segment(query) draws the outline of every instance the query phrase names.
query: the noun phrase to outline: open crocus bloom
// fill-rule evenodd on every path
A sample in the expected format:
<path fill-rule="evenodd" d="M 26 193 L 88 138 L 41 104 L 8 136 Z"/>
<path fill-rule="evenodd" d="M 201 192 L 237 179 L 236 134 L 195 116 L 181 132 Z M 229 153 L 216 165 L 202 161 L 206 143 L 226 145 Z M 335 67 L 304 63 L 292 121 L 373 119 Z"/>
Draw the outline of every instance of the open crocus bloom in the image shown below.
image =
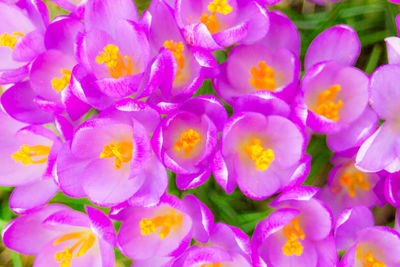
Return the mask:
<path fill-rule="evenodd" d="M 221 138 L 221 144 L 214 158 L 213 169 L 214 176 L 218 182 L 227 192 L 231 193 L 237 184 L 246 196 L 256 199 L 262 199 L 268 197 L 289 185 L 301 183 L 305 178 L 308 172 L 309 159 L 304 156 L 304 149 L 305 141 L 303 133 L 298 126 L 284 116 L 289 114 L 290 110 L 285 102 L 272 98 L 268 99 L 258 96 L 247 96 L 239 101 L 235 108 L 239 112 L 231 117 L 225 125 Z"/>
<path fill-rule="evenodd" d="M 392 173 L 400 170 L 400 158 L 398 141 L 400 134 L 400 122 L 398 114 L 400 107 L 399 103 L 395 100 L 400 94 L 400 87 L 398 83 L 400 72 L 400 66 L 393 64 L 381 66 L 372 74 L 370 86 L 371 96 L 371 105 L 381 119 L 386 120 L 375 132 L 372 136 L 367 139 L 361 146 L 356 157 L 357 167 L 362 170 L 369 172 L 376 172 L 384 169 L 385 170 Z"/>
<path fill-rule="evenodd" d="M 176 2 L 175 14 L 179 27 L 183 29 L 187 42 L 193 46 L 213 50 L 223 47 L 229 46 L 239 42 L 244 43 L 252 43 L 260 39 L 267 33 L 269 24 L 268 17 L 265 9 L 258 4 L 255 0 L 248 1 L 244 0 L 180 0 Z"/>
<path fill-rule="evenodd" d="M 270 214 L 268 218 L 259 222 L 252 237 L 253 263 L 257 266 L 271 266 L 275 267 L 286 266 L 312 267 L 321 266 L 337 266 L 338 258 L 334 240 L 331 233 L 332 225 L 332 218 L 328 209 L 319 201 L 312 197 L 316 194 L 316 188 L 294 187 L 281 194 L 271 205 L 281 208 Z"/>
<path fill-rule="evenodd" d="M 368 207 L 372 207 L 376 205 L 383 206 L 385 202 L 383 198 L 383 185 L 384 179 L 377 173 L 368 173 L 358 170 L 355 166 L 354 158 L 350 157 L 341 157 L 337 155 L 331 160 L 334 162 L 335 166 L 328 175 L 328 184 L 323 188 L 318 196 L 318 198 L 324 201 L 330 207 L 335 219 L 339 213 L 345 209 L 358 205 L 364 205 Z"/>
<path fill-rule="evenodd" d="M 304 76 L 301 84 L 301 88 L 304 94 L 304 100 L 308 109 L 307 124 L 313 131 L 320 133 L 336 133 L 345 128 L 361 116 L 368 104 L 368 86 L 369 80 L 366 74 L 356 68 L 348 66 L 346 67 L 335 61 L 329 61 L 321 63 L 315 65 L 308 70 Z"/>
<path fill-rule="evenodd" d="M 112 218 L 123 221 L 118 236 L 118 244 L 123 254 L 135 260 L 145 260 L 154 257 L 175 257 L 181 254 L 187 247 L 190 243 L 194 226 L 194 219 L 190 216 L 190 212 L 187 206 L 180 200 L 174 196 L 170 195 L 165 195 L 157 206 L 147 208 L 135 207 L 128 207 L 122 208 L 116 207 L 111 210 Z"/>
<path fill-rule="evenodd" d="M 77 78 L 81 84 L 83 91 L 92 90 L 98 90 L 104 95 L 113 99 L 118 99 L 136 93 L 142 79 L 143 73 L 149 61 L 149 44 L 145 31 L 136 23 L 138 16 L 133 2 L 128 0 L 121 0 L 117 2 L 109 0 L 103 1 L 92 0 L 87 2 L 85 10 L 85 24 L 86 32 L 78 44 L 78 52 L 81 64 L 75 71 L 80 73 L 82 65 L 87 72 L 95 76 L 90 79 Z M 81 76 L 77 73 L 77 77 Z"/>
<path fill-rule="evenodd" d="M 381 267 L 390 266 L 399 266 L 400 262 L 398 256 L 400 252 L 400 237 L 399 233 L 389 227 L 379 226 L 365 228 L 357 232 L 354 245 L 350 247 L 342 258 L 340 264 L 341 267 L 369 266 L 377 266 Z"/>
<path fill-rule="evenodd" d="M 2 233 L 2 238 L 5 245 L 9 248 L 24 254 L 37 255 L 33 266 L 65 267 L 76 266 L 82 267 L 91 266 L 97 266 L 110 267 L 114 266 L 114 253 L 113 248 L 116 242 L 116 237 L 114 228 L 110 219 L 97 209 L 90 207 L 86 207 L 87 215 L 73 210 L 66 206 L 55 204 L 51 204 L 40 209 L 34 212 L 15 219 L 4 227 Z"/>
<path fill-rule="evenodd" d="M 142 16 L 147 16 L 151 13 L 151 21 L 149 27 L 149 39 L 151 48 L 156 56 L 154 61 L 148 68 L 145 78 L 147 81 L 143 93 L 137 97 L 142 97 L 151 94 L 147 102 L 155 106 L 162 113 L 167 113 L 185 100 L 191 97 L 200 86 L 209 73 L 218 69 L 217 62 L 210 52 L 190 47 L 185 41 L 176 23 L 172 10 L 164 0 L 157 0 L 151 2 L 148 13 Z"/>
<path fill-rule="evenodd" d="M 40 1 L 24 1 L 22 5 L 8 4 L 0 1 L 0 16 L 1 20 L 0 27 L 0 58 L 2 59 L 0 63 L 0 84 L 5 84 L 17 82 L 23 80 L 27 75 L 29 70 L 28 65 L 36 56 L 44 50 L 44 30 L 48 22 L 48 12 L 44 3 Z"/>
<path fill-rule="evenodd" d="M 200 96 L 186 102 L 175 112 L 165 118 L 155 132 L 152 138 L 153 149 L 160 160 L 164 163 L 166 167 L 177 173 L 177 186 L 182 190 L 198 186 L 206 181 L 210 175 L 211 171 L 211 163 L 218 141 L 218 134 L 222 129 L 225 122 L 228 116 L 226 111 L 218 99 L 212 96 Z"/>
<path fill-rule="evenodd" d="M 104 206 L 111 206 L 130 199 L 134 202 L 139 201 L 145 206 L 157 203 L 159 198 L 166 190 L 168 178 L 164 166 L 152 155 L 148 129 L 152 122 L 141 124 L 141 120 L 155 119 L 159 121 L 159 114 L 150 108 L 142 107 L 142 112 L 137 112 L 141 106 L 132 100 L 122 100 L 104 114 L 100 114 L 98 118 L 88 120 L 78 127 L 71 142 L 65 144 L 57 162 L 57 179 L 61 188 L 66 194 L 76 197 L 88 196 L 90 200 Z"/>
<path fill-rule="evenodd" d="M 24 125 L 16 121 L 1 112 L 0 114 L 1 122 L 5 130 L 1 135 L 2 142 L 0 151 L 2 166 L 0 170 L 0 186 L 16 186 L 10 198 L 10 206 L 12 210 L 18 213 L 25 213 L 46 203 L 57 193 L 58 187 L 53 180 L 52 170 L 62 141 L 51 131 L 41 126 L 29 126 L 19 129 Z"/>

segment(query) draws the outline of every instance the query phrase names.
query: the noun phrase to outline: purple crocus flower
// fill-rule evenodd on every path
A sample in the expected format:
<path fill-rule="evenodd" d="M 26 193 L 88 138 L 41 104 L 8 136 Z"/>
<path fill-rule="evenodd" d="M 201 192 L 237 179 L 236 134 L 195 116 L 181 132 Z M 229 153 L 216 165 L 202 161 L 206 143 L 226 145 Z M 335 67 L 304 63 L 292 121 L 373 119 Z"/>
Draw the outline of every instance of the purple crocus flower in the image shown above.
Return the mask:
<path fill-rule="evenodd" d="M 338 261 L 338 257 L 334 240 L 332 234 L 332 216 L 330 212 L 323 203 L 313 197 L 319 189 L 310 187 L 294 187 L 280 194 L 271 204 L 274 207 L 279 207 L 279 209 L 271 213 L 268 218 L 261 221 L 257 225 L 252 239 L 253 259 L 254 266 L 302 266 L 306 267 L 325 266 L 336 266 Z"/>
<path fill-rule="evenodd" d="M 138 24 L 138 15 L 135 7 L 133 1 L 127 0 L 88 0 L 85 7 L 85 25 L 86 33 L 78 40 L 78 53 L 81 64 L 74 69 L 73 74 L 76 78 L 76 84 L 74 89 L 77 95 L 83 99 L 92 96 L 88 102 L 96 108 L 103 109 L 110 105 L 113 99 L 119 99 L 136 93 L 142 80 L 144 70 L 145 70 L 149 61 L 150 51 L 145 29 Z"/>
<path fill-rule="evenodd" d="M 361 170 L 368 172 L 376 172 L 384 169 L 391 173 L 396 172 L 400 170 L 400 162 L 398 146 L 398 139 L 400 135 L 400 128 L 398 122 L 398 111 L 400 107 L 399 103 L 395 100 L 400 93 L 400 87 L 397 82 L 399 80 L 400 68 L 396 63 L 379 67 L 372 75 L 370 85 L 371 96 L 370 100 L 373 108 L 381 119 L 386 120 L 375 132 L 372 136 L 367 139 L 361 146 L 356 157 L 356 166 Z"/>
<path fill-rule="evenodd" d="M 398 255 L 400 255 L 400 234 L 391 228 L 382 226 L 375 226 L 373 227 L 369 227 L 362 229 L 357 232 L 354 244 L 350 247 L 342 258 L 340 264 L 341 267 L 366 266 L 400 266 L 400 259 Z"/>
<path fill-rule="evenodd" d="M 81 197 L 88 196 L 91 201 L 102 206 L 112 206 L 128 200 L 132 203 L 137 203 L 144 206 L 155 205 L 166 190 L 168 182 L 168 176 L 165 168 L 152 153 L 149 136 L 156 126 L 160 119 L 160 115 L 143 102 L 128 99 L 124 99 L 116 103 L 108 109 L 99 114 L 97 118 L 87 120 L 76 129 L 72 140 L 64 145 L 57 161 L 57 180 L 63 192 L 72 197 Z"/>
<path fill-rule="evenodd" d="M 176 23 L 172 10 L 164 0 L 156 0 L 151 2 L 148 13 L 144 13 L 143 17 L 149 16 L 149 39 L 152 50 L 156 56 L 154 61 L 148 68 L 146 75 L 147 84 L 143 89 L 143 93 L 138 95 L 137 98 L 151 94 L 147 102 L 156 107 L 161 113 L 167 113 L 174 109 L 184 101 L 191 97 L 196 90 L 200 87 L 204 79 L 218 70 L 217 62 L 210 52 L 189 46 L 185 41 Z"/>
<path fill-rule="evenodd" d="M 26 213 L 47 203 L 58 191 L 58 187 L 53 179 L 53 171 L 56 158 L 61 145 L 61 140 L 51 131 L 41 126 L 29 126 L 23 127 L 23 124 L 9 117 L 4 113 L 0 111 L 0 118 L 2 127 L 1 139 L 3 140 L 0 146 L 1 167 L 0 172 L 0 186 L 14 186 L 16 187 L 11 195 L 9 202 L 11 209 L 17 213 Z"/>
<path fill-rule="evenodd" d="M 201 47 L 210 50 L 214 50 L 229 46 L 239 42 L 242 43 L 253 43 L 260 39 L 267 33 L 269 24 L 268 17 L 265 9 L 258 4 L 256 0 L 203 0 L 199 1 L 195 0 L 180 0 L 176 1 L 175 12 L 175 17 L 180 28 L 182 28 L 186 39 L 189 44 L 196 47 Z"/>
<path fill-rule="evenodd" d="M 132 258 L 143 266 L 146 266 L 145 262 L 153 258 L 157 261 L 167 261 L 169 257 L 178 257 L 189 245 L 192 237 L 205 243 L 207 242 L 213 222 L 213 216 L 206 206 L 191 195 L 185 196 L 183 200 L 171 195 L 165 195 L 161 200 L 157 206 L 145 208 L 129 206 L 125 207 L 114 207 L 111 211 L 111 218 L 123 221 L 118 236 L 118 245 L 122 253 L 128 257 Z"/>
<path fill-rule="evenodd" d="M 231 193 L 238 184 L 243 193 L 252 199 L 264 199 L 288 186 L 292 186 L 303 182 L 309 170 L 309 157 L 304 156 L 305 144 L 305 138 L 302 130 L 288 118 L 290 114 L 290 108 L 284 101 L 263 95 L 248 95 L 238 99 L 234 107 L 235 112 L 225 125 L 222 133 L 220 145 L 216 153 L 213 164 L 213 174 L 219 184 L 225 189 L 227 193 Z"/>
<path fill-rule="evenodd" d="M 328 175 L 328 184 L 323 188 L 318 196 L 318 198 L 325 202 L 331 210 L 336 219 L 340 212 L 347 208 L 353 207 L 357 205 L 364 205 L 370 208 L 376 205 L 382 207 L 385 203 L 383 195 L 383 187 L 384 181 L 382 173 L 368 173 L 358 170 L 355 165 L 354 152 L 353 155 L 346 157 L 336 153 L 332 158 L 331 162 L 335 165 Z"/>
<path fill-rule="evenodd" d="M 37 267 L 42 266 L 54 267 L 85 266 L 97 266 L 110 267 L 114 266 L 115 258 L 113 248 L 116 242 L 116 235 L 111 220 L 100 211 L 94 208 L 86 206 L 87 215 L 73 210 L 66 206 L 55 204 L 51 204 L 29 214 L 16 218 L 4 227 L 2 233 L 2 239 L 6 247 L 23 254 L 34 255 L 36 256 L 33 266 Z"/>
<path fill-rule="evenodd" d="M 218 134 L 222 129 L 228 115 L 226 111 L 218 99 L 213 96 L 200 96 L 187 101 L 181 105 L 178 111 L 174 112 L 165 118 L 154 133 L 152 139 L 152 144 L 154 152 L 167 168 L 177 173 L 176 178 L 177 187 L 183 190 L 199 186 L 207 180 L 211 173 L 211 164 L 218 141 Z"/>
<path fill-rule="evenodd" d="M 22 80 L 27 76 L 29 68 L 29 63 L 40 53 L 44 50 L 44 43 L 43 38 L 45 29 L 49 19 L 46 5 L 42 1 L 34 0 L 25 1 L 19 5 L 0 2 L 0 16 L 1 20 L 0 33 L 0 56 L 1 60 L 0 67 L 0 84 L 7 84 L 17 82 Z"/>

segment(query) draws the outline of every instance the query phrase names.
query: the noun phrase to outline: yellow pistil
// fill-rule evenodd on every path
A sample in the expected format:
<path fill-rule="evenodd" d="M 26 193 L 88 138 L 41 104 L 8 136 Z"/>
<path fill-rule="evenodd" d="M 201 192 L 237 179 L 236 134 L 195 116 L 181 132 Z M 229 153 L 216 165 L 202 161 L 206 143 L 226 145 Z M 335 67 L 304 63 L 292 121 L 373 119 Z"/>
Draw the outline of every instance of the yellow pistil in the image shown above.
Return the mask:
<path fill-rule="evenodd" d="M 21 149 L 10 156 L 17 162 L 20 161 L 22 164 L 27 165 L 31 163 L 34 164 L 39 164 L 47 162 L 47 157 L 50 152 L 51 147 L 41 145 L 37 145 L 33 146 L 24 145 L 19 148 Z"/>
<path fill-rule="evenodd" d="M 202 267 L 221 267 L 222 266 L 221 263 L 214 263 L 212 264 L 204 264 L 200 266 Z"/>
<path fill-rule="evenodd" d="M 342 89 L 340 85 L 333 85 L 326 90 L 321 93 L 318 97 L 317 106 L 314 112 L 336 122 L 339 118 L 339 111 L 343 105 L 343 101 L 339 100 L 335 103 L 334 101 L 338 92 Z"/>
<path fill-rule="evenodd" d="M 259 69 L 255 66 L 254 66 L 250 69 L 250 73 L 253 77 L 249 79 L 249 81 L 256 89 L 261 90 L 265 90 L 274 91 L 276 88 L 276 82 L 274 76 L 274 71 L 271 67 L 267 65 L 265 61 L 260 61 L 258 64 Z"/>
<path fill-rule="evenodd" d="M 70 84 L 71 76 L 72 72 L 66 69 L 61 69 L 61 73 L 64 74 L 60 79 L 56 78 L 52 79 L 52 81 L 51 81 L 53 89 L 57 91 L 57 92 L 61 92 L 63 90 Z"/>
<path fill-rule="evenodd" d="M 291 222 L 284 226 L 282 231 L 283 231 L 284 236 L 288 239 L 284 246 L 282 248 L 283 253 L 287 256 L 297 255 L 298 256 L 302 255 L 303 251 L 303 247 L 299 239 L 304 240 L 305 236 L 305 235 L 302 229 L 299 225 L 298 219 L 294 218 Z"/>
<path fill-rule="evenodd" d="M 0 35 L 0 46 L 6 47 L 6 46 L 12 49 L 14 49 L 15 46 L 18 40 L 17 41 L 17 37 L 23 37 L 24 35 L 24 34 L 17 32 L 15 32 L 10 35 L 6 33 Z"/>
<path fill-rule="evenodd" d="M 114 78 L 119 78 L 123 76 L 132 75 L 133 73 L 133 66 L 130 57 L 126 56 L 122 57 L 122 56 L 119 52 L 119 48 L 113 44 L 109 44 L 104 48 L 104 52 L 100 52 L 100 55 L 96 57 L 96 62 L 100 64 L 104 64 L 108 67 L 110 75 Z M 127 63 L 123 60 L 126 59 Z"/>
<path fill-rule="evenodd" d="M 55 255 L 55 261 L 60 262 L 60 267 L 67 267 L 71 266 L 71 261 L 73 257 L 80 257 L 84 255 L 93 245 L 96 239 L 92 232 L 76 232 L 67 234 L 56 240 L 53 244 L 54 246 L 59 244 L 73 239 L 77 239 L 77 242 L 70 248 L 67 246 L 63 252 L 57 252 Z M 80 246 L 80 248 L 78 252 L 73 255 L 74 251 Z"/>
<path fill-rule="evenodd" d="M 122 142 L 116 143 L 118 142 L 114 141 L 113 142 L 109 144 L 104 146 L 103 152 L 100 154 L 100 158 L 111 158 L 115 157 L 115 168 L 116 170 L 121 169 L 123 163 L 131 162 L 130 161 L 132 157 L 132 149 L 133 147 L 132 142 Z"/>
<path fill-rule="evenodd" d="M 182 148 L 185 154 L 189 154 L 195 147 L 200 140 L 201 140 L 200 135 L 198 132 L 192 129 L 190 129 L 182 133 L 180 138 L 174 145 L 174 149 L 179 152 L 180 152 Z"/>
<path fill-rule="evenodd" d="M 250 141 L 248 145 L 244 148 L 245 153 L 253 160 L 257 169 L 261 171 L 268 169 L 268 168 L 274 159 L 274 153 L 272 149 L 264 149 L 261 144 L 262 144 L 261 140 L 256 138 Z"/>
<path fill-rule="evenodd" d="M 227 2 L 227 0 L 213 0 L 208 6 L 208 11 L 210 11 L 212 15 L 209 15 L 205 13 L 203 13 L 200 19 L 200 21 L 206 25 L 211 34 L 217 33 L 220 28 L 216 15 L 218 13 L 225 15 L 229 14 L 232 10 L 232 6 L 230 6 Z"/>
<path fill-rule="evenodd" d="M 172 52 L 176 61 L 178 67 L 175 79 L 175 81 L 177 81 L 181 75 L 184 68 L 185 63 L 185 59 L 183 55 L 184 47 L 183 43 L 181 42 L 175 42 L 172 40 L 168 41 L 165 41 L 164 43 L 164 47 Z M 182 80 L 185 78 L 181 77 L 180 79 Z"/>
<path fill-rule="evenodd" d="M 357 246 L 356 256 L 361 262 L 363 266 L 364 267 L 386 267 L 386 265 L 381 261 L 374 258 L 373 254 L 370 250 L 368 253 L 364 254 L 362 252 L 359 246 Z"/>
<path fill-rule="evenodd" d="M 351 197 L 355 197 L 355 192 L 356 188 L 358 188 L 363 189 L 368 191 L 370 189 L 370 185 L 368 183 L 365 179 L 365 174 L 359 171 L 355 171 L 351 173 L 344 173 L 339 180 L 340 185 L 343 187 L 347 186 L 348 188 L 348 193 Z"/>
<path fill-rule="evenodd" d="M 140 221 L 140 225 L 141 233 L 143 236 L 151 234 L 155 234 L 157 232 L 157 228 L 160 228 L 159 236 L 162 240 L 163 239 L 168 236 L 171 230 L 175 230 L 176 231 L 181 225 L 183 221 L 183 216 L 180 214 L 176 215 L 175 209 L 171 211 L 171 212 L 167 214 L 162 216 L 158 216 L 151 219 L 144 218 Z"/>

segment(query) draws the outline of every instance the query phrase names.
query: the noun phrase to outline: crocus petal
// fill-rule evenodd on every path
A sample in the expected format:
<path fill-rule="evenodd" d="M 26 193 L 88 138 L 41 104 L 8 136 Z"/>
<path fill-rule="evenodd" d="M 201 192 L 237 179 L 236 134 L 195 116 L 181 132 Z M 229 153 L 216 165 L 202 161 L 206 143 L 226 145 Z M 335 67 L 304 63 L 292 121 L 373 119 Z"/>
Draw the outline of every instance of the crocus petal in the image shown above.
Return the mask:
<path fill-rule="evenodd" d="M 232 259 L 228 252 L 220 248 L 214 247 L 205 246 L 201 247 L 193 246 L 187 250 L 180 258 L 171 265 L 171 267 L 181 267 L 200 266 L 204 264 L 209 264 L 225 262 L 230 262 Z"/>
<path fill-rule="evenodd" d="M 389 38 L 385 38 L 385 40 L 387 48 L 388 60 L 389 64 L 399 64 L 400 62 L 400 38 L 396 37 L 387 37 Z"/>
<path fill-rule="evenodd" d="M 38 55 L 45 50 L 44 43 L 44 32 L 41 30 L 36 30 L 34 31 L 29 33 L 19 40 L 16 44 L 14 48 L 12 56 L 15 61 L 28 62 L 32 60 Z"/>
<path fill-rule="evenodd" d="M 224 159 L 222 155 L 221 149 L 219 148 L 215 154 L 212 165 L 214 178 L 215 178 L 218 183 L 227 193 L 227 194 L 231 194 L 235 188 L 237 183 L 235 178 L 234 177 L 233 173 L 229 173 L 231 168 L 228 168 L 227 163 Z"/>
<path fill-rule="evenodd" d="M 336 222 L 335 229 L 335 238 L 338 250 L 346 250 L 354 244 L 356 240 L 356 235 L 357 231 L 365 228 L 374 226 L 374 220 L 373 216 L 371 212 L 367 207 L 363 206 L 358 206 L 344 210 L 341 214 L 340 214 Z"/>
<path fill-rule="evenodd" d="M 400 207 L 400 178 L 397 173 L 392 173 L 387 176 L 385 183 L 385 197 L 388 202 L 392 205 L 396 207 Z"/>
<path fill-rule="evenodd" d="M 85 206 L 85 209 L 89 219 L 92 230 L 96 233 L 96 235 L 111 245 L 114 246 L 116 245 L 116 235 L 114 227 L 111 221 L 104 213 L 97 209 L 89 206 Z"/>
<path fill-rule="evenodd" d="M 9 201 L 10 208 L 15 212 L 20 214 L 29 212 L 33 209 L 38 208 L 44 205 L 58 192 L 59 188 L 55 183 L 52 178 L 48 178 L 29 184 L 17 187 L 13 191 Z"/>
<path fill-rule="evenodd" d="M 336 246 L 335 240 L 331 234 L 330 236 L 329 236 L 325 239 L 321 241 L 316 242 L 315 246 L 317 250 L 318 256 L 318 262 L 317 267 L 333 266 L 337 266 L 338 265 L 339 257 L 338 252 Z"/>
<path fill-rule="evenodd" d="M 314 40 L 310 45 L 305 58 L 305 69 L 307 70 L 317 63 L 329 60 L 334 60 L 344 65 L 350 66 L 353 65 L 359 54 L 361 45 L 356 32 L 349 25 L 338 25 L 326 30 L 318 36 Z"/>
<path fill-rule="evenodd" d="M 357 154 L 356 161 L 356 165 L 360 170 L 368 172 L 376 172 L 384 169 L 394 161 L 397 157 L 395 144 L 398 137 L 398 134 L 395 133 L 390 122 L 385 122 L 377 131 L 362 144 Z"/>

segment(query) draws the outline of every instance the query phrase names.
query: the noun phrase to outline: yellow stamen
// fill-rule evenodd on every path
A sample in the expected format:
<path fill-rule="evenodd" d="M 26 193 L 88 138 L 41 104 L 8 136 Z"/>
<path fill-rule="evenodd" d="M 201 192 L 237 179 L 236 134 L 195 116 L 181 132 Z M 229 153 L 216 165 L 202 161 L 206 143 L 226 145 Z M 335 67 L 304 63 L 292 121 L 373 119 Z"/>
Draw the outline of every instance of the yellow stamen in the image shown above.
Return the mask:
<path fill-rule="evenodd" d="M 212 264 L 204 264 L 200 266 L 202 267 L 221 267 L 222 266 L 221 263 L 214 263 Z"/>
<path fill-rule="evenodd" d="M 244 148 L 245 153 L 254 161 L 255 165 L 258 170 L 263 171 L 269 168 L 270 165 L 274 159 L 274 153 L 272 149 L 264 149 L 261 144 L 262 144 L 261 140 L 256 138 L 250 141 L 248 145 Z"/>
<path fill-rule="evenodd" d="M 172 40 L 168 41 L 165 41 L 164 43 L 164 47 L 172 52 L 176 61 L 178 68 L 175 79 L 175 81 L 177 81 L 181 75 L 184 68 L 185 63 L 185 59 L 183 55 L 184 47 L 183 43 L 181 42 L 175 42 Z M 182 77 L 179 79 L 183 80 L 184 78 Z"/>
<path fill-rule="evenodd" d="M 271 67 L 267 65 L 265 61 L 261 61 L 258 63 L 259 69 L 255 66 L 253 66 L 250 70 L 250 72 L 252 76 L 253 77 L 249 79 L 249 81 L 256 89 L 263 90 L 267 90 L 274 91 L 276 88 L 276 82 L 274 76 L 274 71 Z"/>
<path fill-rule="evenodd" d="M 152 219 L 143 218 L 140 222 L 140 225 L 141 233 L 143 236 L 151 234 L 155 234 L 157 232 L 157 228 L 161 228 L 159 234 L 159 238 L 163 239 L 168 236 L 171 230 L 171 229 L 176 231 L 181 225 L 183 221 L 183 216 L 180 214 L 176 215 L 174 210 L 171 211 L 171 212 L 165 215 L 155 217 Z"/>
<path fill-rule="evenodd" d="M 110 75 L 114 78 L 119 78 L 123 76 L 132 75 L 133 73 L 133 66 L 130 57 L 126 56 L 122 57 L 122 56 L 119 52 L 119 48 L 113 44 L 109 44 L 104 48 L 104 52 L 100 52 L 100 55 L 96 57 L 96 62 L 100 64 L 104 64 L 108 67 Z M 124 59 L 128 60 L 126 65 Z"/>
<path fill-rule="evenodd" d="M 31 163 L 34 164 L 39 164 L 47 162 L 47 157 L 50 152 L 51 147 L 40 145 L 32 146 L 24 145 L 19 148 L 21 149 L 10 156 L 17 162 L 20 161 L 22 164 L 27 165 Z"/>
<path fill-rule="evenodd" d="M 6 46 L 12 49 L 14 49 L 15 46 L 18 40 L 17 37 L 23 37 L 24 35 L 24 34 L 17 32 L 15 32 L 10 35 L 6 33 L 0 35 L 0 46 L 6 47 Z"/>
<path fill-rule="evenodd" d="M 92 232 L 77 232 L 73 233 L 70 233 L 63 236 L 56 240 L 53 244 L 54 246 L 59 244 L 73 239 L 77 239 L 77 242 L 70 248 L 67 246 L 63 252 L 57 252 L 55 255 L 55 261 L 60 262 L 60 267 L 67 267 L 71 266 L 72 257 L 80 257 L 84 255 L 94 244 L 96 238 Z M 74 254 L 72 253 L 80 246 L 81 246 L 78 252 Z"/>
<path fill-rule="evenodd" d="M 200 134 L 196 131 L 192 129 L 190 129 L 182 133 L 180 138 L 174 145 L 174 149 L 179 152 L 180 152 L 182 148 L 185 154 L 189 154 L 194 148 L 201 139 Z"/>
<path fill-rule="evenodd" d="M 322 92 L 318 97 L 317 106 L 315 110 L 315 114 L 316 113 L 334 121 L 338 121 L 339 117 L 339 111 L 343 105 L 343 101 L 339 100 L 335 103 L 334 101 L 338 92 L 342 89 L 340 85 L 334 85 L 330 87 L 327 90 Z"/>
<path fill-rule="evenodd" d="M 298 239 L 304 240 L 305 236 L 305 235 L 302 229 L 299 225 L 298 219 L 294 218 L 291 222 L 286 225 L 282 230 L 284 235 L 288 240 L 282 248 L 283 253 L 287 256 L 297 255 L 298 256 L 302 255 L 303 251 L 303 247 L 301 243 Z"/>
<path fill-rule="evenodd" d="M 58 92 L 59 92 L 65 89 L 65 87 L 69 85 L 70 84 L 71 76 L 72 72 L 66 69 L 61 69 L 61 73 L 64 74 L 61 78 L 62 79 L 55 78 L 51 81 L 53 89 L 54 89 Z"/>
<path fill-rule="evenodd" d="M 200 19 L 200 21 L 206 25 L 211 34 L 213 34 L 219 31 L 220 27 L 219 23 L 217 19 L 216 14 L 219 13 L 225 15 L 229 14 L 232 10 L 232 6 L 230 6 L 227 2 L 227 0 L 213 0 L 208 6 L 208 11 L 209 11 L 213 14 L 209 15 L 205 13 L 203 13 Z"/>
<path fill-rule="evenodd" d="M 115 157 L 115 168 L 116 170 L 121 169 L 123 163 L 131 162 L 130 161 L 132 157 L 132 149 L 133 147 L 132 142 L 122 142 L 118 143 L 114 140 L 113 142 L 109 144 L 104 146 L 103 152 L 100 154 L 100 158 L 111 158 Z"/>
<path fill-rule="evenodd" d="M 356 256 L 361 262 L 363 266 L 364 267 L 386 267 L 386 265 L 381 261 L 374 258 L 373 253 L 370 251 L 367 253 L 363 255 L 363 254 L 360 247 L 358 245 L 357 247 Z"/>
<path fill-rule="evenodd" d="M 355 192 L 356 188 L 358 188 L 363 189 L 368 191 L 370 189 L 370 185 L 368 183 L 365 179 L 364 173 L 363 173 L 359 171 L 355 171 L 351 173 L 344 173 L 339 180 L 340 185 L 343 187 L 347 186 L 348 188 L 348 193 L 351 197 L 355 197 Z"/>

